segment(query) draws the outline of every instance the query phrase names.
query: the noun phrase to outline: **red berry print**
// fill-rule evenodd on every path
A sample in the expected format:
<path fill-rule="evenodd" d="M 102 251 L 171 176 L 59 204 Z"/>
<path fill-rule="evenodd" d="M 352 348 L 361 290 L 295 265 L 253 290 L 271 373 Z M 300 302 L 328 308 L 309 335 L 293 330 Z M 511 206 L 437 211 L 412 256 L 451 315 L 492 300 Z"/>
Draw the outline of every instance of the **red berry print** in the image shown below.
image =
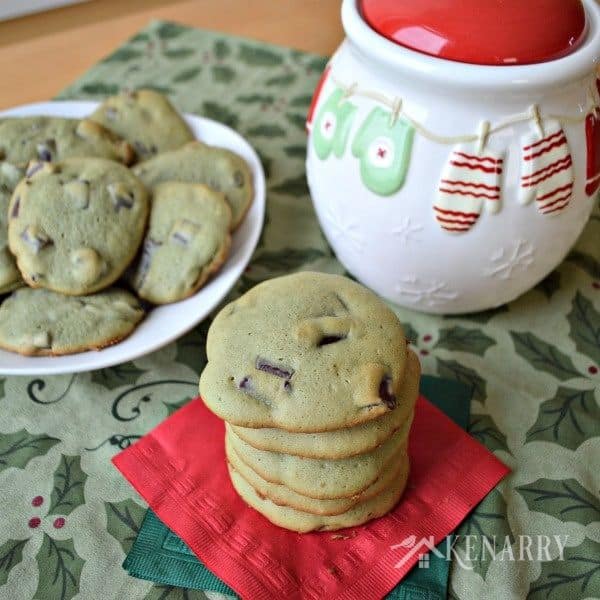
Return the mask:
<path fill-rule="evenodd" d="M 427 343 L 428 341 L 429 343 L 432 339 L 432 336 L 429 334 L 427 334 L 423 336 L 423 341 Z"/>
<path fill-rule="evenodd" d="M 53 523 L 54 528 L 59 529 L 61 529 L 65 524 L 65 520 L 63 517 L 59 517 L 55 519 Z"/>
<path fill-rule="evenodd" d="M 429 351 L 425 349 L 421 349 L 420 352 L 420 353 L 422 356 L 426 356 L 429 355 Z"/>
<path fill-rule="evenodd" d="M 41 523 L 41 519 L 38 517 L 33 517 L 29 520 L 28 525 L 29 527 L 33 529 L 37 528 Z"/>
<path fill-rule="evenodd" d="M 593 288 L 598 290 L 599 288 L 600 290 L 600 282 L 596 281 L 595 280 L 592 284 Z"/>
<path fill-rule="evenodd" d="M 42 496 L 38 495 L 39 496 L 34 497 L 31 502 L 32 506 L 37 507 L 41 506 L 42 505 L 44 500 Z"/>
<path fill-rule="evenodd" d="M 594 366 L 596 365 L 592 365 L 588 368 L 588 372 L 592 375 L 594 375 L 598 373 L 598 367 Z"/>

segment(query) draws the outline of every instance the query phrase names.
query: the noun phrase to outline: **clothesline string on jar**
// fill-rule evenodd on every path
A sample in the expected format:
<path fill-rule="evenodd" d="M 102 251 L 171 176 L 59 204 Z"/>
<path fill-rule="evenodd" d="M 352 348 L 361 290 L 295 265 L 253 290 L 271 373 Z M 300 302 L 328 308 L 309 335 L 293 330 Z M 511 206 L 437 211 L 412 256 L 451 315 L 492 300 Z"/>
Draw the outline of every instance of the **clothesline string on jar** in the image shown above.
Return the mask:
<path fill-rule="evenodd" d="M 532 105 L 528 111 L 507 117 L 493 126 L 487 121 L 483 121 L 477 134 L 468 134 L 456 136 L 444 136 L 432 132 L 405 112 L 402 99 L 397 97 L 391 98 L 377 91 L 360 88 L 356 82 L 349 85 L 341 81 L 337 77 L 330 75 L 332 82 L 343 91 L 343 98 L 347 99 L 353 96 L 358 96 L 374 100 L 391 109 L 392 126 L 400 115 L 413 126 L 415 130 L 428 139 L 434 142 L 447 145 L 470 142 L 480 140 L 481 150 L 489 136 L 515 124 L 529 122 L 534 122 L 542 135 L 544 131 L 543 122 L 549 120 L 554 120 L 563 124 L 576 124 L 584 122 L 589 112 L 600 110 L 600 100 L 594 90 L 590 88 L 587 95 L 588 99 L 586 109 L 579 115 L 575 116 L 550 114 L 546 115 L 541 114 L 538 105 Z"/>

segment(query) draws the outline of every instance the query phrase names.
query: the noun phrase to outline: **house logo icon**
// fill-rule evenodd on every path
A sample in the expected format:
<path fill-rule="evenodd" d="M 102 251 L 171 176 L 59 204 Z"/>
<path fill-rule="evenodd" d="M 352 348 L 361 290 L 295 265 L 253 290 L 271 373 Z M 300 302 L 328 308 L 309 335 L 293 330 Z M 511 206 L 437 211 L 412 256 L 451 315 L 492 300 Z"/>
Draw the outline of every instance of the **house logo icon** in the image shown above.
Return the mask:
<path fill-rule="evenodd" d="M 445 558 L 445 555 L 436 548 L 435 542 L 433 536 L 426 537 L 417 540 L 416 536 L 412 535 L 407 537 L 399 543 L 391 546 L 391 549 L 409 548 L 409 550 L 400 560 L 395 566 L 396 569 L 400 568 L 406 563 L 410 561 L 415 554 L 420 554 L 418 565 L 419 568 L 429 568 L 429 553 L 432 553 L 441 558 Z"/>

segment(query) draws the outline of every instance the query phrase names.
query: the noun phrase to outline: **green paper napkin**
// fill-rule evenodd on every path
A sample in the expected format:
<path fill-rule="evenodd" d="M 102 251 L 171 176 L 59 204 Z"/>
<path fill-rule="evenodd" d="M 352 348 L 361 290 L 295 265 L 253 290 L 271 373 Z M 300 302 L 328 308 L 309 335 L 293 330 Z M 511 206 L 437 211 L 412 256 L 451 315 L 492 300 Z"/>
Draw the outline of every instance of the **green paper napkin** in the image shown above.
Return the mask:
<path fill-rule="evenodd" d="M 178 587 L 217 592 L 236 597 L 235 592 L 213 574 L 200 562 L 183 541 L 167 528 L 150 509 L 148 509 L 136 539 L 123 565 L 130 575 L 142 579 Z M 427 568 L 416 567 L 386 596 L 390 600 L 445 600 L 447 596 L 447 586 L 450 563 L 434 553 L 430 553 L 421 562 L 428 565 Z M 442 379 L 423 375 L 421 382 L 421 393 L 465 430 L 468 425 L 470 410 L 471 390 L 466 386 L 456 381 Z M 447 541 L 443 541 L 438 547 L 444 556 Z"/>

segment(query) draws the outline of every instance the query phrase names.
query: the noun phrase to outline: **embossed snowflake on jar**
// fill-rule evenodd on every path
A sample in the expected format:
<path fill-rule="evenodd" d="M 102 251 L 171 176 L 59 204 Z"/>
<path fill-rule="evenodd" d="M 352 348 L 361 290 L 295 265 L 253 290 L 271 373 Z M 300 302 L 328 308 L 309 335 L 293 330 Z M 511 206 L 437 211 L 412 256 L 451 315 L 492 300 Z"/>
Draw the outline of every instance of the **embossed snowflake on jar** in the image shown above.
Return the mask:
<path fill-rule="evenodd" d="M 600 89 L 596 67 L 600 57 L 600 6 L 593 0 L 487 0 L 424 0 L 417 2 L 390 0 L 343 0 L 342 19 L 347 38 L 333 56 L 323 74 L 308 115 L 307 177 L 321 227 L 339 259 L 356 278 L 393 302 L 422 311 L 452 314 L 483 310 L 511 301 L 540 281 L 561 262 L 578 237 L 591 214 L 600 184 Z"/>

